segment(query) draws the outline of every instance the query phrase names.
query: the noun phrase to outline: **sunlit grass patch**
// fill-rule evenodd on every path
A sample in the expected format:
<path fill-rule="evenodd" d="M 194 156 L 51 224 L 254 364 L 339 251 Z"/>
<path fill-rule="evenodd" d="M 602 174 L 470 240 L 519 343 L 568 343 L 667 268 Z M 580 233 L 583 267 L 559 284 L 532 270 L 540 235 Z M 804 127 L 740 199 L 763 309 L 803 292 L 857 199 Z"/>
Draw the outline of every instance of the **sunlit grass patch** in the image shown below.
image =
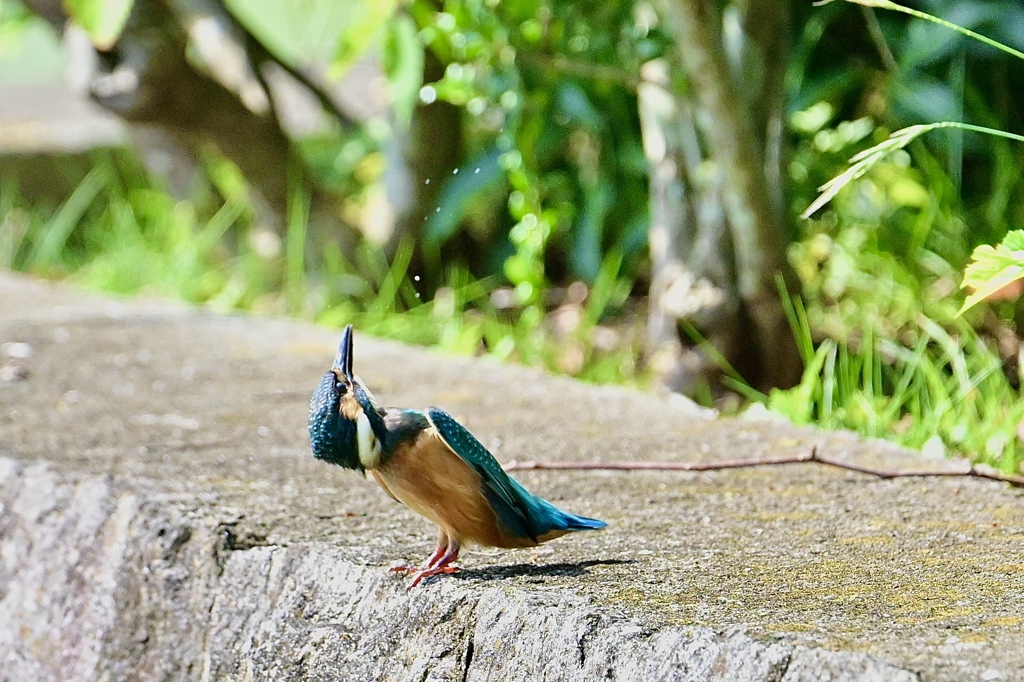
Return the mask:
<path fill-rule="evenodd" d="M 816 344 L 803 303 L 797 298 L 787 301 L 787 310 L 806 366 L 799 386 L 785 391 L 774 390 L 765 400 L 768 407 L 798 423 L 814 424 L 824 428 L 846 428 L 871 437 L 880 437 L 934 453 L 961 455 L 1008 472 L 1017 472 L 1024 454 L 1016 432 L 1024 417 L 1024 403 L 1019 390 L 1020 378 L 1014 383 L 1004 372 L 1004 362 L 988 341 L 962 320 L 950 324 L 953 332 L 921 314 L 912 329 L 904 330 L 906 344 L 875 335 L 870 321 L 844 342 L 826 338 Z"/>
<path fill-rule="evenodd" d="M 0 187 L 0 266 L 50 277 L 64 277 L 87 288 L 122 295 L 146 294 L 175 298 L 224 312 L 237 310 L 295 315 L 337 328 L 352 322 L 362 332 L 467 355 L 489 355 L 600 383 L 635 383 L 644 381 L 639 365 L 641 339 L 606 321 L 625 304 L 632 284 L 620 274 L 621 258 L 616 252 L 607 257 L 592 287 L 577 283 L 549 305 L 523 305 L 494 279 L 475 280 L 464 267 L 449 266 L 438 289 L 428 292 L 409 270 L 413 254 L 412 242 L 403 242 L 389 259 L 380 247 L 363 240 L 347 258 L 336 244 L 328 242 L 320 252 L 312 252 L 308 243 L 308 193 L 302 185 L 294 182 L 283 235 L 258 225 L 243 193 L 222 187 L 220 205 L 205 213 L 193 201 L 179 200 L 146 183 L 124 183 L 112 161 L 98 157 L 95 166 L 68 198 L 52 212 L 23 206 L 12 182 Z"/>

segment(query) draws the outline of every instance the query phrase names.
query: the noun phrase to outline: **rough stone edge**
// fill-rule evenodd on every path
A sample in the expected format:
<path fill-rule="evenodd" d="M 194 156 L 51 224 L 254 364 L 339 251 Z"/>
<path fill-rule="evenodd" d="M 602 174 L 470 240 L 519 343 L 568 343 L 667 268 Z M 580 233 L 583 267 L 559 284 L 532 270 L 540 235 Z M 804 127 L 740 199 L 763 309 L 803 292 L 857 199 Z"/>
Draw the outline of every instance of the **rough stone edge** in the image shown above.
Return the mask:
<path fill-rule="evenodd" d="M 65 680 L 124 679 L 181 680 L 533 680 L 723 680 L 777 682 L 809 680 L 917 680 L 918 676 L 864 655 L 757 641 L 738 630 L 719 634 L 708 628 L 644 628 L 641 623 L 573 595 L 569 589 L 513 591 L 444 578 L 408 593 L 405 581 L 374 567 L 357 566 L 336 550 L 319 545 L 253 546 L 233 534 L 239 516 L 186 496 L 172 496 L 105 477 L 59 472 L 50 464 L 25 464 L 0 457 L 0 655 L 5 679 Z"/>

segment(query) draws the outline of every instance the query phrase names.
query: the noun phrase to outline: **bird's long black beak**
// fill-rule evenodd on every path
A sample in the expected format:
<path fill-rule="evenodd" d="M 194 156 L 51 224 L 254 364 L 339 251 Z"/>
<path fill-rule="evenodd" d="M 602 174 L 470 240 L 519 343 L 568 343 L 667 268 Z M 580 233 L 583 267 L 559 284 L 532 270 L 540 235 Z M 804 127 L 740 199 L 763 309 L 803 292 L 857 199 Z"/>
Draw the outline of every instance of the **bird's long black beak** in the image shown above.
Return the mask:
<path fill-rule="evenodd" d="M 346 377 L 351 381 L 354 377 L 352 368 L 353 362 L 353 338 L 352 325 L 350 324 L 345 328 L 334 363 L 334 368 L 341 370 Z"/>

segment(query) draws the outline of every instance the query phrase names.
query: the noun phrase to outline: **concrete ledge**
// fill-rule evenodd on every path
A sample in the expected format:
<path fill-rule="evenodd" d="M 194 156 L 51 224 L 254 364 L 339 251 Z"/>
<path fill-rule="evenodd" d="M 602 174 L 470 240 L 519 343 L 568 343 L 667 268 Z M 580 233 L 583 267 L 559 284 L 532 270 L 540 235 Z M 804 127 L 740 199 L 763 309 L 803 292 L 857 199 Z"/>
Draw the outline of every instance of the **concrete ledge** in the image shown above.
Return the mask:
<path fill-rule="evenodd" d="M 102 147 L 122 146 L 128 142 L 123 123 L 104 109 L 74 93 L 64 84 L 42 85 L 8 85 L 0 87 L 0 99 L 5 104 L 0 110 L 0 154 L 75 154 Z"/>
<path fill-rule="evenodd" d="M 536 550 L 467 552 L 461 574 L 431 580 L 412 592 L 387 566 L 423 558 L 433 544 L 432 526 L 392 502 L 372 482 L 312 460 L 304 434 L 309 392 L 333 355 L 338 334 L 287 321 L 216 316 L 162 303 L 118 302 L 0 273 L 0 342 L 28 344 L 0 363 L 20 367 L 0 383 L 0 655 L 4 680 L 484 680 L 907 680 L 1020 679 L 1024 674 L 1021 492 L 992 482 L 953 479 L 885 481 L 811 465 L 711 473 L 523 472 L 524 484 L 569 510 L 608 520 L 608 530 L 560 539 Z M 895 467 L 921 465 L 909 452 L 842 433 L 822 433 L 781 424 L 714 419 L 632 390 L 589 386 L 519 367 L 442 355 L 358 336 L 355 368 L 385 403 L 445 406 L 503 459 L 708 459 L 781 454 L 816 446 L 831 455 Z"/>
<path fill-rule="evenodd" d="M 242 680 L 667 680 L 671 679 L 753 681 L 842 679 L 913 680 L 917 677 L 865 656 L 759 642 L 737 631 L 718 633 L 706 628 L 645 628 L 637 620 L 603 609 L 567 590 L 511 591 L 456 579 L 407 593 L 405 581 L 376 567 L 356 566 L 335 550 L 305 543 L 287 547 L 251 546 L 255 539 L 237 535 L 238 519 L 188 497 L 163 496 L 150 490 L 122 491 L 108 476 L 67 477 L 42 463 L 24 467 L 10 459 L 0 459 L 2 482 L 4 585 L 0 607 L 0 645 L 7 680 L 165 679 Z"/>

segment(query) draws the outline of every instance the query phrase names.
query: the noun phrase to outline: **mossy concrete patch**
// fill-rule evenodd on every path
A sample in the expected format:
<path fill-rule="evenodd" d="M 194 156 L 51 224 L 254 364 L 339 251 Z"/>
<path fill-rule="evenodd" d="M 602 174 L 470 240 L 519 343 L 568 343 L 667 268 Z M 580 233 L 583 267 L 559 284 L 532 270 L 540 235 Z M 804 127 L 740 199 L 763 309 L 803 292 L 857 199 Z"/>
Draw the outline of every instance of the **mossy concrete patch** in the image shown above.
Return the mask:
<path fill-rule="evenodd" d="M 516 475 L 527 487 L 571 512 L 604 519 L 609 529 L 559 539 L 535 550 L 466 552 L 462 573 L 431 580 L 410 593 L 388 566 L 423 559 L 433 547 L 434 528 L 389 499 L 372 481 L 312 459 L 305 433 L 309 394 L 333 356 L 339 334 L 283 320 L 216 316 L 163 303 L 117 302 L 14 276 L 0 274 L 0 341 L 29 344 L 31 356 L 0 360 L 17 366 L 0 391 L 0 656 L 11 679 L 595 679 L 914 679 L 1024 679 L 1024 495 L 999 483 L 955 478 L 882 480 L 812 464 L 700 473 L 529 471 Z M 919 456 L 884 443 L 768 422 L 719 419 L 628 389 L 589 386 L 531 369 L 441 354 L 367 338 L 356 331 L 355 369 L 385 404 L 443 407 L 465 423 L 501 460 L 710 460 L 792 454 L 816 446 L 829 456 L 894 467 L 921 468 Z"/>

